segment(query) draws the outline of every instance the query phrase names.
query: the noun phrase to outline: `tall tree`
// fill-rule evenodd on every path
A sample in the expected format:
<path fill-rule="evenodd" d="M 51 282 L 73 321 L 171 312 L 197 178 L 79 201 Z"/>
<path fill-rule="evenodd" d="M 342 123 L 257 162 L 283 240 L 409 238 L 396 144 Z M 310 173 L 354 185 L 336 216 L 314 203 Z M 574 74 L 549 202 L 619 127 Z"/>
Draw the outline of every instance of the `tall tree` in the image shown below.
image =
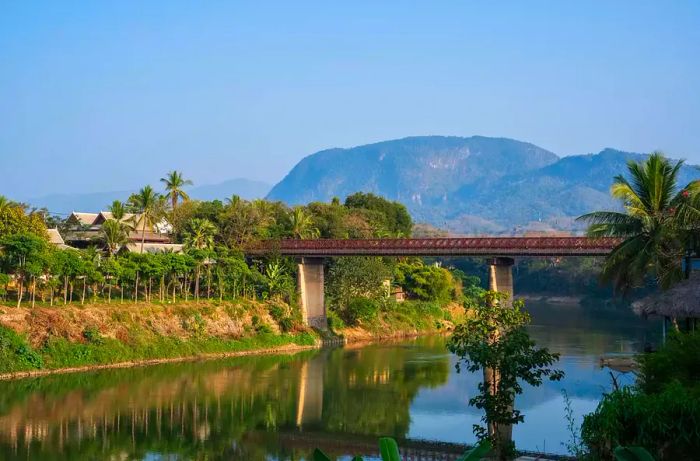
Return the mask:
<path fill-rule="evenodd" d="M 143 253 L 145 238 L 145 233 L 147 226 L 153 229 L 153 227 L 162 214 L 162 203 L 160 194 L 156 193 L 149 184 L 141 189 L 139 193 L 133 194 L 129 199 L 129 204 L 139 213 L 135 216 L 134 225 L 140 224 L 141 228 L 141 242 L 140 253 Z"/>
<path fill-rule="evenodd" d="M 624 291 L 642 284 L 647 275 L 652 275 L 663 289 L 682 278 L 681 262 L 687 250 L 689 224 L 697 211 L 694 205 L 700 187 L 697 180 L 679 191 L 677 184 L 678 174 L 683 162 L 672 163 L 659 152 L 655 152 L 642 162 L 628 161 L 629 179 L 621 175 L 616 176 L 610 194 L 622 203 L 625 212 L 607 211 L 597 211 L 577 218 L 589 223 L 588 235 L 594 237 L 618 237 L 624 239 L 607 258 L 603 267 L 602 278 L 613 283 L 616 288 Z"/>
<path fill-rule="evenodd" d="M 106 247 L 109 252 L 110 256 L 114 256 L 120 247 L 128 242 L 128 234 L 125 225 L 115 219 L 108 219 L 102 224 L 101 233 Z"/>
<path fill-rule="evenodd" d="M 190 222 L 184 236 L 184 241 L 185 247 L 194 249 L 203 250 L 211 249 L 214 244 L 214 237 L 217 232 L 216 226 L 213 223 L 206 219 L 194 218 Z"/>
<path fill-rule="evenodd" d="M 318 238 L 319 234 L 319 229 L 314 224 L 312 216 L 301 207 L 295 207 L 292 211 L 290 216 L 291 226 L 291 232 L 293 237 L 299 239 L 309 239 Z"/>
<path fill-rule="evenodd" d="M 161 182 L 165 184 L 165 190 L 170 199 L 172 209 L 175 210 L 179 199 L 185 200 L 189 200 L 189 195 L 183 190 L 183 186 L 192 185 L 193 181 L 184 178 L 181 172 L 173 170 L 166 175 L 166 177 L 160 179 Z"/>

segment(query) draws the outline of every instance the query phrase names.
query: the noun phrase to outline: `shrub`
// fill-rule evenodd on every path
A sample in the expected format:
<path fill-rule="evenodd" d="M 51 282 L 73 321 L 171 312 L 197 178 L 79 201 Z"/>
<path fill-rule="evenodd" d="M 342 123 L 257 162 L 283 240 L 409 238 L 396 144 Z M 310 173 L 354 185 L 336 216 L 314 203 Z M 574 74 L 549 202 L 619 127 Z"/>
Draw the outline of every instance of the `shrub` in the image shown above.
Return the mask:
<path fill-rule="evenodd" d="M 344 312 L 344 320 L 351 325 L 356 325 L 361 322 L 369 322 L 375 319 L 379 311 L 379 305 L 374 300 L 366 298 L 354 298 L 349 303 Z"/>
<path fill-rule="evenodd" d="M 668 383 L 675 381 L 685 386 L 691 387 L 700 385 L 700 331 L 692 333 L 678 333 L 670 336 L 667 342 L 658 352 L 646 354 L 639 357 L 641 368 L 638 383 L 641 390 L 647 393 L 660 393 Z"/>
<path fill-rule="evenodd" d="M 329 309 L 327 313 L 327 319 L 330 330 L 337 333 L 339 331 L 347 327 L 342 318 L 337 314 L 335 310 Z"/>
<path fill-rule="evenodd" d="M 32 369 L 39 369 L 43 367 L 43 361 L 41 356 L 35 351 L 31 347 L 25 340 L 13 330 L 4 327 L 0 327 L 0 372 L 8 372 Z"/>
<path fill-rule="evenodd" d="M 103 343 L 103 339 L 99 331 L 96 327 L 87 327 L 83 332 L 82 337 L 89 343 L 98 345 Z"/>
<path fill-rule="evenodd" d="M 655 394 L 644 394 L 629 388 L 620 389 L 604 396 L 594 413 L 585 416 L 583 424 L 581 437 L 594 459 L 613 460 L 613 451 L 618 445 L 629 446 L 642 446 L 652 453 L 658 461 L 669 460 L 694 459 L 700 449 L 700 394 L 675 382 L 666 386 L 662 392 Z"/>

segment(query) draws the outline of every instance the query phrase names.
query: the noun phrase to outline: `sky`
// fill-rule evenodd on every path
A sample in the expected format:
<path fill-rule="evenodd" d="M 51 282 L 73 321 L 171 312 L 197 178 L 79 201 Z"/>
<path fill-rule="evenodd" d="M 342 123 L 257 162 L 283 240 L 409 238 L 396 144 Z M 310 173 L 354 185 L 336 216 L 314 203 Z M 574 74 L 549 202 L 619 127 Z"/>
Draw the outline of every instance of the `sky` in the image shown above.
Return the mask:
<path fill-rule="evenodd" d="M 528 141 L 561 155 L 597 152 L 607 147 L 640 152 L 662 149 L 670 156 L 700 164 L 700 1 L 596 1 L 574 2 L 536 1 L 358 1 L 347 2 L 269 1 L 154 1 L 47 2 L 0 0 L 0 193 L 19 200 L 48 194 L 129 190 L 153 183 L 174 168 L 200 185 L 241 177 L 276 183 L 302 158 L 323 148 L 346 147 L 414 135 L 502 136 Z"/>

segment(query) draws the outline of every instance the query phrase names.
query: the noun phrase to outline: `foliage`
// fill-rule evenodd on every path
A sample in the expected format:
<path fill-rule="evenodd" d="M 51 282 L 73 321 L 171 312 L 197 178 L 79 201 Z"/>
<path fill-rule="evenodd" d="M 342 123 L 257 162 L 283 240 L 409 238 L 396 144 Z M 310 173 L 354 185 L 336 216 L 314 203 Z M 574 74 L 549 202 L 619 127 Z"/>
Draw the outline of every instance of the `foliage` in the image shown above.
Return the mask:
<path fill-rule="evenodd" d="M 345 309 L 341 314 L 346 323 L 352 326 L 362 323 L 367 323 L 372 321 L 376 318 L 379 311 L 379 307 L 376 301 L 368 298 L 357 297 L 351 300 Z"/>
<path fill-rule="evenodd" d="M 700 434 L 697 430 L 700 426 L 700 393 L 695 389 L 689 389 L 676 382 L 668 385 L 660 393 L 648 394 L 638 392 L 628 387 L 616 390 L 604 396 L 594 413 L 585 416 L 582 428 L 582 439 L 592 455 L 599 459 L 608 460 L 613 458 L 613 451 L 618 445 L 643 447 L 652 453 L 658 461 L 670 460 L 693 459 L 700 450 Z"/>
<path fill-rule="evenodd" d="M 31 233 L 43 238 L 47 238 L 47 229 L 42 215 L 38 212 L 34 212 L 27 214 L 24 208 L 20 205 L 13 202 L 5 201 L 3 206 L 0 206 L 0 238 L 11 234 L 26 233 Z"/>
<path fill-rule="evenodd" d="M 425 265 L 421 263 L 414 264 L 402 262 L 397 265 L 394 272 L 396 283 L 404 289 L 408 294 L 425 301 L 433 301 L 446 302 L 456 297 L 456 292 L 462 291 L 448 270 L 432 265 Z"/>
<path fill-rule="evenodd" d="M 43 361 L 41 356 L 29 346 L 25 339 L 18 335 L 15 331 L 0 325 L 0 372 L 4 373 L 9 372 L 24 370 L 38 369 L 43 367 Z"/>
<path fill-rule="evenodd" d="M 665 343 L 657 352 L 639 355 L 638 360 L 641 366 L 637 384 L 642 392 L 651 393 L 659 393 L 670 383 L 676 382 L 686 387 L 696 387 L 700 390 L 700 331 L 686 333 L 672 332 Z"/>
<path fill-rule="evenodd" d="M 618 447 L 614 450 L 614 454 L 616 461 L 654 461 L 653 456 L 646 450 L 642 447 Z"/>
<path fill-rule="evenodd" d="M 390 437 L 383 437 L 379 439 L 379 446 L 380 456 L 382 461 L 399 461 L 403 458 L 401 458 L 398 445 L 394 439 Z M 491 444 L 487 441 L 483 441 L 466 452 L 458 458 L 458 461 L 479 461 L 487 455 L 491 449 Z M 313 461 L 332 461 L 327 455 L 319 449 L 315 449 L 312 455 Z M 351 461 L 362 461 L 362 457 L 354 456 Z"/>
<path fill-rule="evenodd" d="M 405 206 L 398 202 L 390 201 L 382 197 L 369 193 L 358 192 L 347 197 L 345 201 L 345 206 L 349 208 L 356 208 L 367 210 L 374 213 L 373 218 L 387 233 L 394 237 L 409 237 L 413 226 L 412 220 Z"/>
<path fill-rule="evenodd" d="M 346 257 L 333 260 L 327 274 L 326 293 L 331 304 L 335 306 L 341 311 L 346 308 L 352 299 L 362 297 L 377 300 L 386 297 L 386 290 L 383 284 L 385 280 L 390 278 L 391 271 L 381 258 L 373 257 Z"/>
<path fill-rule="evenodd" d="M 611 192 L 613 198 L 618 199 L 624 207 L 625 212 L 599 211 L 584 215 L 577 219 L 591 223 L 587 234 L 594 237 L 610 236 L 624 239 L 605 260 L 602 273 L 603 280 L 612 282 L 617 289 L 625 290 L 642 285 L 648 275 L 652 275 L 661 287 L 666 288 L 682 278 L 681 261 L 694 239 L 689 238 L 700 229 L 700 210 L 697 196 L 700 191 L 700 182 L 696 181 L 687 185 L 684 189 L 678 191 L 677 178 L 683 162 L 673 164 L 660 153 L 655 152 L 642 162 L 628 161 L 629 180 L 621 175 L 615 177 Z"/>
<path fill-rule="evenodd" d="M 188 185 L 193 185 L 192 181 L 184 178 L 181 172 L 173 170 L 166 175 L 166 177 L 159 179 L 165 186 L 166 191 L 171 201 L 171 206 L 174 211 L 177 207 L 180 198 L 185 201 L 189 200 L 189 196 L 182 188 Z"/>
<path fill-rule="evenodd" d="M 489 437 L 500 458 L 506 459 L 513 448 L 501 435 L 505 427 L 525 421 L 521 412 L 513 407 L 514 396 L 523 393 L 522 382 L 535 386 L 541 385 L 543 379 L 558 380 L 563 377 L 563 372 L 549 368 L 558 360 L 559 355 L 551 353 L 545 348 L 537 348 L 524 328 L 530 321 L 529 315 L 523 310 L 525 304 L 520 300 L 512 301 L 512 307 L 503 304 L 507 302 L 507 295 L 494 292 L 487 292 L 475 306 L 471 316 L 467 317 L 466 321 L 456 327 L 448 345 L 449 350 L 459 357 L 458 372 L 463 365 L 469 372 L 484 371 L 484 382 L 479 384 L 479 393 L 470 399 L 469 404 L 485 411 L 482 420 L 488 425 L 489 431 L 478 425 L 474 425 L 474 432 L 481 441 Z"/>

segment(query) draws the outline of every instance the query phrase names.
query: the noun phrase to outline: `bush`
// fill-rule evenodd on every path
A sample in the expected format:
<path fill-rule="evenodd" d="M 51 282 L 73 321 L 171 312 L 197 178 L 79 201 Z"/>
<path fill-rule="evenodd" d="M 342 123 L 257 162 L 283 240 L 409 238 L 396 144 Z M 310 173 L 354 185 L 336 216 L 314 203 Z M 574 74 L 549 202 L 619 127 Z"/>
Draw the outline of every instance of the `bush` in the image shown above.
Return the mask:
<path fill-rule="evenodd" d="M 92 344 L 96 344 L 98 345 L 103 343 L 103 339 L 99 331 L 96 327 L 87 327 L 83 332 L 83 337 L 88 343 Z"/>
<path fill-rule="evenodd" d="M 332 309 L 329 309 L 327 313 L 327 318 L 329 329 L 334 332 L 338 332 L 346 327 L 346 325 L 342 318 Z"/>
<path fill-rule="evenodd" d="M 8 328 L 0 327 L 0 372 L 9 372 L 43 368 L 43 361 L 41 356 L 35 351 L 31 347 L 25 340 L 14 331 Z"/>
<path fill-rule="evenodd" d="M 638 383 L 641 390 L 647 393 L 660 393 L 667 384 L 674 381 L 688 387 L 700 386 L 700 331 L 691 333 L 678 333 L 671 335 L 665 345 L 658 352 L 646 354 L 639 357 L 641 368 Z"/>
<path fill-rule="evenodd" d="M 581 437 L 594 459 L 613 460 L 613 451 L 618 445 L 627 446 L 642 446 L 655 456 L 656 461 L 695 459 L 700 450 L 700 394 L 675 382 L 666 386 L 664 390 L 657 394 L 644 394 L 629 388 L 620 389 L 604 396 L 594 413 L 585 416 L 583 424 Z"/>
<path fill-rule="evenodd" d="M 369 322 L 375 319 L 379 311 L 379 305 L 374 300 L 366 298 L 354 298 L 349 303 L 344 312 L 344 320 L 351 325 L 356 325 L 361 322 Z"/>

